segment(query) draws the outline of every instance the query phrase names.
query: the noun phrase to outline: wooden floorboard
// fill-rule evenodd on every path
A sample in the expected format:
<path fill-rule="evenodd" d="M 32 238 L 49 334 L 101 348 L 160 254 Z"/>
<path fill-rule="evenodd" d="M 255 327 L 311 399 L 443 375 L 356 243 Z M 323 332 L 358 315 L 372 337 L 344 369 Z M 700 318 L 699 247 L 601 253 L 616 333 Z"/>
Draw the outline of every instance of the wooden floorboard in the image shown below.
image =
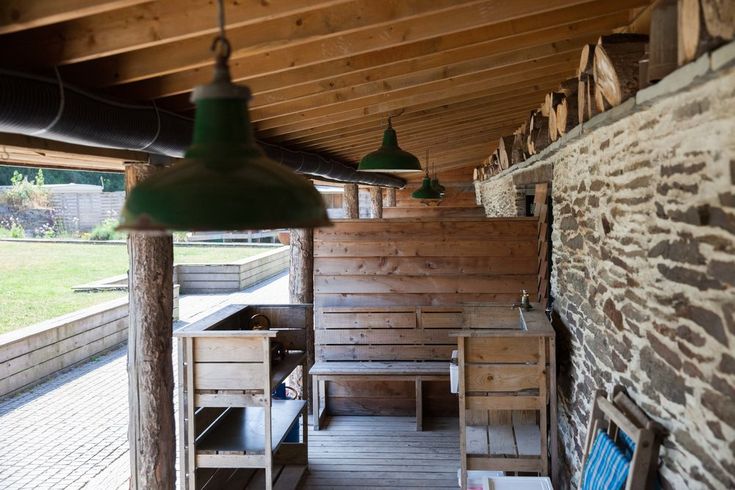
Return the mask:
<path fill-rule="evenodd" d="M 344 489 L 370 489 L 405 488 L 457 489 L 457 470 L 459 466 L 459 449 L 458 420 L 454 418 L 425 418 L 423 432 L 416 432 L 414 417 L 335 416 L 327 418 L 322 430 L 316 432 L 309 430 L 309 471 L 300 488 L 313 490 Z"/>

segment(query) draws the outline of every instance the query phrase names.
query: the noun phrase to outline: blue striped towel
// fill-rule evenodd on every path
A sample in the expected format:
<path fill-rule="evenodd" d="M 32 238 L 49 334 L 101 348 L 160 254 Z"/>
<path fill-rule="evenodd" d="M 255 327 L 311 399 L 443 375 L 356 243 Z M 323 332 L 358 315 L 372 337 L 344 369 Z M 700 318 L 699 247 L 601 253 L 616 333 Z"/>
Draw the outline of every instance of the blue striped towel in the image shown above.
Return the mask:
<path fill-rule="evenodd" d="M 628 461 L 632 460 L 635 451 L 636 445 L 632 438 L 631 438 L 623 431 L 619 429 L 618 432 L 618 445 Z"/>
<path fill-rule="evenodd" d="M 609 436 L 602 429 L 598 431 L 583 472 L 581 490 L 618 490 L 622 489 L 627 479 L 630 463 Z"/>

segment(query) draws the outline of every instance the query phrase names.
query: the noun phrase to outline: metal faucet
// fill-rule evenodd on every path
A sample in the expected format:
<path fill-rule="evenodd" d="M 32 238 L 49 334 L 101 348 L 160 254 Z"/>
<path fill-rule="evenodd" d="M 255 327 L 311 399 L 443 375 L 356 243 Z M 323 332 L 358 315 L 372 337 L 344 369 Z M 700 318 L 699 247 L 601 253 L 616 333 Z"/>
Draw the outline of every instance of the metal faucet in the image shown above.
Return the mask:
<path fill-rule="evenodd" d="M 532 306 L 530 304 L 529 295 L 526 289 L 522 290 L 521 300 L 520 304 L 514 304 L 513 303 L 512 308 L 516 308 L 517 307 L 522 309 L 526 311 L 532 310 Z"/>

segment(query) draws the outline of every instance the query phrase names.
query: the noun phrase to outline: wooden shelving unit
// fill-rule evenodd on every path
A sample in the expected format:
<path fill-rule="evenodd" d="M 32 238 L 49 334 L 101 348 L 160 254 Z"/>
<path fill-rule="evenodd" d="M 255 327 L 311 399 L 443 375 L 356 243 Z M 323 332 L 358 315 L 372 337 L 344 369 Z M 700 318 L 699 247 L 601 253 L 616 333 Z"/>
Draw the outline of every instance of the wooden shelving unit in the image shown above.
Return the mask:
<path fill-rule="evenodd" d="M 232 318 L 242 314 L 243 307 L 230 309 L 231 316 L 215 313 L 175 333 L 179 337 L 180 409 L 180 426 L 181 480 L 185 489 L 207 489 L 230 488 L 235 483 L 240 488 L 295 489 L 308 466 L 306 400 L 275 400 L 271 392 L 301 365 L 306 373 L 306 350 L 289 350 L 283 359 L 271 360 L 271 343 L 279 340 L 279 332 L 275 330 L 256 331 L 234 329 L 243 323 Z M 285 441 L 295 426 L 300 427 L 298 443 Z"/>
<path fill-rule="evenodd" d="M 483 471 L 530 472 L 553 477 L 557 472 L 556 422 L 555 335 L 541 308 L 537 307 L 531 311 L 517 310 L 518 326 L 510 329 L 506 321 L 488 321 L 480 328 L 454 332 L 458 344 L 461 475 L 463 488 L 467 486 L 468 471 L 479 470 Z"/>

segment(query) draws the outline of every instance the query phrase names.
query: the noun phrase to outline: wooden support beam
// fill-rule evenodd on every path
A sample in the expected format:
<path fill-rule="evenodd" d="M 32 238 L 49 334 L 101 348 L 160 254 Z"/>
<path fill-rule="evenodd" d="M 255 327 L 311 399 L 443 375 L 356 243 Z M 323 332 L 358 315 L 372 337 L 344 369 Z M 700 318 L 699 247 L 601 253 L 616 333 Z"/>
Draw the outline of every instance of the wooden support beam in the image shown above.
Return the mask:
<path fill-rule="evenodd" d="M 349 3 L 329 6 L 306 13 L 301 13 L 228 30 L 227 36 L 233 48 L 231 58 L 233 62 L 237 59 L 258 54 L 268 54 L 284 46 L 302 46 L 302 57 L 312 62 L 320 61 L 329 52 L 339 53 L 335 46 L 344 41 L 341 37 L 347 37 L 346 45 L 372 45 L 378 38 L 360 33 L 364 30 L 384 36 L 388 35 L 395 44 L 395 34 L 414 36 L 407 28 L 400 29 L 398 23 L 404 22 L 411 26 L 423 25 L 430 14 L 435 17 L 452 18 L 447 12 L 465 4 L 476 4 L 478 0 L 403 0 L 399 1 L 353 0 Z M 88 79 L 93 86 L 105 86 L 136 81 L 182 71 L 210 66 L 214 63 L 209 48 L 212 35 L 208 34 L 167 44 L 154 46 L 131 52 L 69 66 L 63 73 L 71 80 Z M 311 51 L 307 47 L 316 44 L 322 48 L 317 52 Z M 575 0 L 552 0 L 570 2 Z"/>
<path fill-rule="evenodd" d="M 14 0 L 4 0 L 0 5 L 0 34 L 5 34 L 67 21 L 100 13 L 120 9 L 138 4 L 148 3 L 152 0 Z M 15 51 L 22 51 L 13 46 Z"/>
<path fill-rule="evenodd" d="M 289 281 L 289 294 L 291 303 L 313 303 L 313 228 L 306 229 L 290 229 L 290 258 Z"/>
<path fill-rule="evenodd" d="M 579 47 L 580 38 L 591 38 L 596 41 L 600 31 L 606 31 L 623 24 L 629 19 L 628 9 L 544 29 L 502 36 L 493 31 L 487 40 L 463 45 L 458 43 L 470 40 L 467 31 L 442 37 L 441 44 L 431 39 L 387 49 L 365 53 L 305 67 L 298 67 L 277 73 L 245 77 L 239 81 L 246 83 L 253 92 L 254 97 L 250 107 L 255 108 L 324 92 L 350 88 L 432 68 L 439 68 L 449 64 L 496 55 L 496 62 L 513 59 L 522 60 L 524 56 L 541 57 Z M 174 110 L 186 110 L 191 107 L 190 94 L 185 93 L 160 100 L 161 106 Z M 611 6 L 615 4 L 590 4 L 596 8 L 593 12 L 587 5 L 580 7 L 591 15 L 599 15 L 602 6 Z M 126 85 L 120 88 L 120 95 L 125 95 Z M 444 49 L 437 52 L 438 44 Z"/>
<path fill-rule="evenodd" d="M 359 190 L 357 184 L 345 184 L 344 187 L 343 204 L 345 211 L 345 219 L 359 219 Z"/>
<path fill-rule="evenodd" d="M 211 37 L 217 34 L 216 7 L 211 0 L 187 0 L 184 6 L 181 0 L 132 0 L 124 3 L 136 6 L 122 10 L 84 16 L 77 14 L 79 18 L 61 24 L 48 26 L 37 32 L 18 33 L 7 46 L 0 46 L 0 56 L 8 66 L 40 67 L 78 63 L 165 44 L 175 45 L 183 40 L 195 38 L 201 41 L 201 51 L 206 53 Z M 226 2 L 226 19 L 228 29 L 235 29 L 288 16 L 301 15 L 330 6 L 348 3 L 353 0 L 290 0 L 286 2 L 270 2 L 259 0 L 244 0 L 236 2 Z M 58 6 L 69 1 L 39 0 L 34 3 Z M 26 0 L 14 0 L 14 3 L 31 3 Z M 95 3 L 91 0 L 76 0 L 78 2 Z M 97 0 L 96 3 L 120 3 L 111 1 L 103 2 Z"/>
<path fill-rule="evenodd" d="M 524 86 L 530 91 L 535 90 L 534 86 L 540 83 L 545 84 L 552 80 L 559 81 L 573 75 L 576 67 L 576 56 L 572 56 L 559 63 L 546 67 L 528 69 L 525 73 L 495 74 L 486 78 L 482 74 L 437 82 L 430 88 L 426 86 L 419 90 L 403 90 L 376 95 L 370 98 L 322 108 L 316 108 L 307 112 L 261 121 L 255 124 L 259 136 L 268 137 L 285 134 L 307 128 L 364 118 L 368 115 L 383 114 L 383 116 L 405 107 L 426 104 L 431 104 L 435 107 L 445 104 L 447 100 L 456 97 L 460 99 L 476 98 L 478 92 L 488 95 L 505 92 Z"/>
<path fill-rule="evenodd" d="M 176 454 L 173 397 L 172 330 L 173 298 L 173 240 L 171 235 L 157 236 L 133 232 L 128 235 L 129 271 L 129 330 L 128 353 L 129 403 L 130 484 L 131 490 L 174 488 L 176 482 L 175 471 Z M 125 170 L 127 191 L 156 172 L 159 168 L 145 164 L 129 164 Z"/>
<path fill-rule="evenodd" d="M 490 112 L 498 108 L 501 112 L 511 105 L 520 103 L 537 105 L 538 101 L 543 99 L 544 95 L 557 81 L 550 79 L 545 83 L 530 87 L 513 87 L 507 92 L 488 94 L 484 92 L 467 93 L 443 100 L 443 104 L 429 103 L 407 107 L 404 113 L 393 121 L 394 127 L 400 135 L 406 129 L 435 120 L 446 117 L 461 117 L 466 112 L 471 115 L 476 111 Z M 327 124 L 318 127 L 308 128 L 270 139 L 281 142 L 287 141 L 291 144 L 302 145 L 313 143 L 338 141 L 342 138 L 357 135 L 371 135 L 378 139 L 385 125 L 385 115 L 375 114 L 355 121 L 346 127 L 343 123 Z"/>
<path fill-rule="evenodd" d="M 384 78 L 345 89 L 326 91 L 314 95 L 290 99 L 268 105 L 252 106 L 250 111 L 252 120 L 256 121 L 273 117 L 307 111 L 312 108 L 339 104 L 356 99 L 361 100 L 374 95 L 403 89 L 424 87 L 435 82 L 469 76 L 478 73 L 501 73 L 514 68 L 519 70 L 543 64 L 543 60 L 563 58 L 565 53 L 576 60 L 581 46 L 596 39 L 596 35 L 587 35 L 575 43 L 565 43 L 559 48 L 544 49 L 543 47 L 534 47 L 500 55 L 487 56 L 456 63 L 449 63 L 430 69 L 388 78 Z"/>
<path fill-rule="evenodd" d="M 382 187 L 375 186 L 370 188 L 370 214 L 372 219 L 381 219 L 383 214 L 383 202 Z"/>
<path fill-rule="evenodd" d="M 307 80 L 321 80 L 326 88 L 341 75 L 350 72 L 412 59 L 476 43 L 516 36 L 520 33 L 536 31 L 622 11 L 645 3 L 649 0 L 620 0 L 614 3 L 603 0 L 585 1 L 556 0 L 543 3 L 543 10 L 538 2 L 484 2 L 458 8 L 456 12 L 437 12 L 430 17 L 390 23 L 390 28 L 384 25 L 345 33 L 336 39 L 326 38 L 315 39 L 299 46 L 288 46 L 263 53 L 248 55 L 233 62 L 231 69 L 234 80 L 250 83 L 252 78 L 275 74 L 283 74 L 284 78 L 269 82 L 271 90 L 301 83 Z M 211 70 L 193 69 L 156 77 L 121 88 L 117 95 L 139 99 L 147 99 L 189 92 L 193 86 L 209 82 Z M 255 92 L 268 90 L 268 84 L 259 85 L 252 79 Z M 341 49 L 334 49 L 336 41 Z M 570 27 L 567 32 L 577 32 Z"/>
<path fill-rule="evenodd" d="M 124 162 L 129 161 L 144 162 L 148 160 L 148 154 L 143 152 L 93 147 L 60 142 L 29 136 L 6 133 L 0 133 L 0 154 L 3 154 L 2 163 L 9 165 L 13 164 L 49 168 L 102 171 L 122 173 L 124 169 Z"/>
<path fill-rule="evenodd" d="M 396 205 L 396 188 L 387 188 L 385 193 L 385 197 L 384 206 L 387 207 L 395 207 Z"/>

